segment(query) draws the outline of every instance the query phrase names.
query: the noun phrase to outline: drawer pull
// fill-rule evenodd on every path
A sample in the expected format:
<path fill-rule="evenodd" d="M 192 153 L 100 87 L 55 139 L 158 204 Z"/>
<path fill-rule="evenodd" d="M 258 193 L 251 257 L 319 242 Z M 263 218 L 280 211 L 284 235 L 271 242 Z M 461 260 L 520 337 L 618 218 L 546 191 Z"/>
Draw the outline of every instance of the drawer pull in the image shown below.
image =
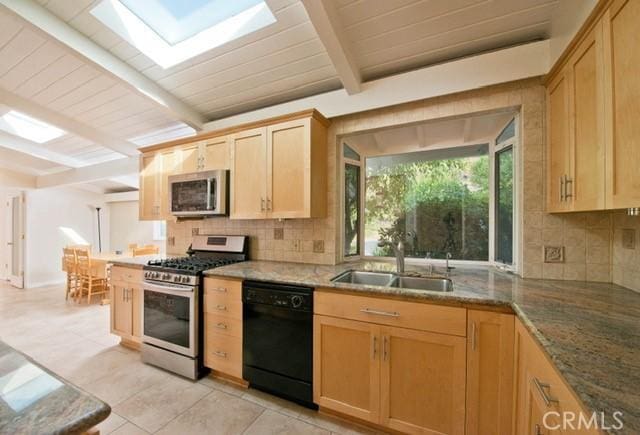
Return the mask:
<path fill-rule="evenodd" d="M 366 314 L 378 315 L 390 317 L 398 317 L 401 315 L 397 312 L 392 312 L 375 310 L 367 308 L 366 308 L 359 310 L 362 312 Z"/>
<path fill-rule="evenodd" d="M 216 307 L 218 310 L 225 311 L 227 310 L 227 307 L 224 305 L 217 305 Z"/>
<path fill-rule="evenodd" d="M 374 336 L 372 336 L 372 359 L 375 360 L 377 351 L 377 338 L 374 334 Z"/>
<path fill-rule="evenodd" d="M 550 397 L 547 393 L 546 389 L 550 389 L 550 385 L 545 383 L 540 382 L 537 378 L 533 377 L 533 381 L 542 398 L 545 403 L 545 404 L 548 408 L 552 403 L 558 404 L 559 402 L 557 399 Z"/>
<path fill-rule="evenodd" d="M 223 287 L 214 287 L 213 290 L 219 292 L 225 293 L 227 292 L 227 288 Z"/>
<path fill-rule="evenodd" d="M 214 351 L 214 354 L 219 357 L 223 358 L 227 358 L 227 354 L 226 352 L 218 351 Z"/>
<path fill-rule="evenodd" d="M 228 328 L 226 324 L 222 323 L 218 323 L 217 325 L 216 323 L 216 328 L 221 329 L 227 330 L 226 329 Z"/>

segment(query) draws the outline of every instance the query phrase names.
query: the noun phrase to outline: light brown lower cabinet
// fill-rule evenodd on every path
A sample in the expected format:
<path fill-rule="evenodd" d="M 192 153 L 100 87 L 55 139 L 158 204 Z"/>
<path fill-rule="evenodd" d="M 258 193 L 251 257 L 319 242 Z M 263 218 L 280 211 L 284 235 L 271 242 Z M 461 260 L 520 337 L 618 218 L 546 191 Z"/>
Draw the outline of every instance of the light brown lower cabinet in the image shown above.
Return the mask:
<path fill-rule="evenodd" d="M 503 435 L 512 434 L 513 417 L 514 357 L 514 315 L 494 312 L 475 310 L 468 310 L 467 371 L 467 382 L 466 435 L 482 435 L 486 434 Z"/>
<path fill-rule="evenodd" d="M 142 292 L 141 283 L 128 282 L 122 281 L 113 281 L 111 284 L 110 308 L 111 312 L 111 332 L 119 336 L 125 341 L 137 343 L 141 342 L 141 302 Z"/>
<path fill-rule="evenodd" d="M 577 426 L 581 412 L 585 421 L 591 420 L 592 414 L 586 411 L 558 373 L 543 351 L 519 320 L 516 320 L 515 330 L 516 374 L 515 434 L 522 435 L 540 435 L 566 433 L 578 435 L 597 434 L 601 432 L 594 426 Z"/>
<path fill-rule="evenodd" d="M 466 339 L 462 337 L 375 324 L 320 315 L 314 315 L 314 400 L 319 406 L 402 432 L 421 434 L 439 433 L 464 434 L 465 396 Z"/>

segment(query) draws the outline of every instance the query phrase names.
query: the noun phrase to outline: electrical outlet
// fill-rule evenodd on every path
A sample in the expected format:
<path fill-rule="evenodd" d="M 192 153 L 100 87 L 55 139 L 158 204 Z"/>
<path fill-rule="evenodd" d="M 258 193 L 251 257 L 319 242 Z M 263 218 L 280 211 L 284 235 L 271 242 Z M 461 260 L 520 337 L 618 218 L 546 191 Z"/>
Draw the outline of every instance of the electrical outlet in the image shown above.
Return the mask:
<path fill-rule="evenodd" d="M 622 244 L 623 248 L 628 249 L 635 249 L 636 241 L 636 231 L 633 229 L 623 229 L 622 232 Z"/>
<path fill-rule="evenodd" d="M 294 241 L 293 239 L 293 251 L 298 252 L 302 251 L 301 250 L 301 242 L 299 239 L 295 239 Z"/>
<path fill-rule="evenodd" d="M 200 235 L 199 234 L 199 228 L 197 227 L 193 228 L 192 229 L 192 236 Z"/>
<path fill-rule="evenodd" d="M 555 246 L 544 246 L 544 263 L 564 263 L 564 247 L 560 246 L 561 247 Z"/>
<path fill-rule="evenodd" d="M 274 228 L 274 237 L 273 235 L 274 240 L 283 240 L 284 238 L 284 229 L 282 228 Z"/>
<path fill-rule="evenodd" d="M 324 253 L 324 240 L 314 240 L 313 243 L 313 252 L 316 253 Z"/>

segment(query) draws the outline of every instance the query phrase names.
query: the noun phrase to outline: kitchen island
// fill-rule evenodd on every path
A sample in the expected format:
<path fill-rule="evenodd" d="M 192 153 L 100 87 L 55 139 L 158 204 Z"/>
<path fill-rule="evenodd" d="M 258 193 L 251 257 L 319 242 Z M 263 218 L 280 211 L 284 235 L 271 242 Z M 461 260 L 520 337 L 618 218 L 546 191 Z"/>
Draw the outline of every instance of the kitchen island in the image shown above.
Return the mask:
<path fill-rule="evenodd" d="M 84 433 L 110 416 L 111 408 L 105 403 L 50 372 L 26 356 L 0 341 L 0 434 L 53 434 Z"/>

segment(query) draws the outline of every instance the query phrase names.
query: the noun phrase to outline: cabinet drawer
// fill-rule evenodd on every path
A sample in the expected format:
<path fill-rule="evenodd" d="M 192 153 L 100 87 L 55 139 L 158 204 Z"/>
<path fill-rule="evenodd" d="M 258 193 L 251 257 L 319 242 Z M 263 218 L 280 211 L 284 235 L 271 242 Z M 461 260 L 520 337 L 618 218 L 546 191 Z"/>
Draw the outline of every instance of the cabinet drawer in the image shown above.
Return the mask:
<path fill-rule="evenodd" d="M 118 282 L 126 282 L 141 283 L 143 279 L 143 272 L 141 269 L 137 269 L 118 266 L 113 266 L 111 269 L 111 281 Z"/>
<path fill-rule="evenodd" d="M 229 317 L 240 320 L 242 317 L 242 285 L 241 281 L 212 278 L 205 278 L 204 312 Z"/>
<path fill-rule="evenodd" d="M 238 338 L 211 332 L 209 328 L 205 332 L 205 352 L 204 361 L 206 366 L 212 369 L 238 378 L 242 378 L 242 340 Z"/>
<path fill-rule="evenodd" d="M 394 326 L 461 336 L 466 336 L 466 309 L 462 308 L 444 306 L 362 296 L 320 291 L 316 291 L 314 295 L 314 313 L 323 315 Z"/>
<path fill-rule="evenodd" d="M 217 314 L 205 313 L 205 322 L 204 326 L 208 332 L 228 336 L 239 338 L 242 338 L 242 320 L 226 316 L 222 316 Z"/>

